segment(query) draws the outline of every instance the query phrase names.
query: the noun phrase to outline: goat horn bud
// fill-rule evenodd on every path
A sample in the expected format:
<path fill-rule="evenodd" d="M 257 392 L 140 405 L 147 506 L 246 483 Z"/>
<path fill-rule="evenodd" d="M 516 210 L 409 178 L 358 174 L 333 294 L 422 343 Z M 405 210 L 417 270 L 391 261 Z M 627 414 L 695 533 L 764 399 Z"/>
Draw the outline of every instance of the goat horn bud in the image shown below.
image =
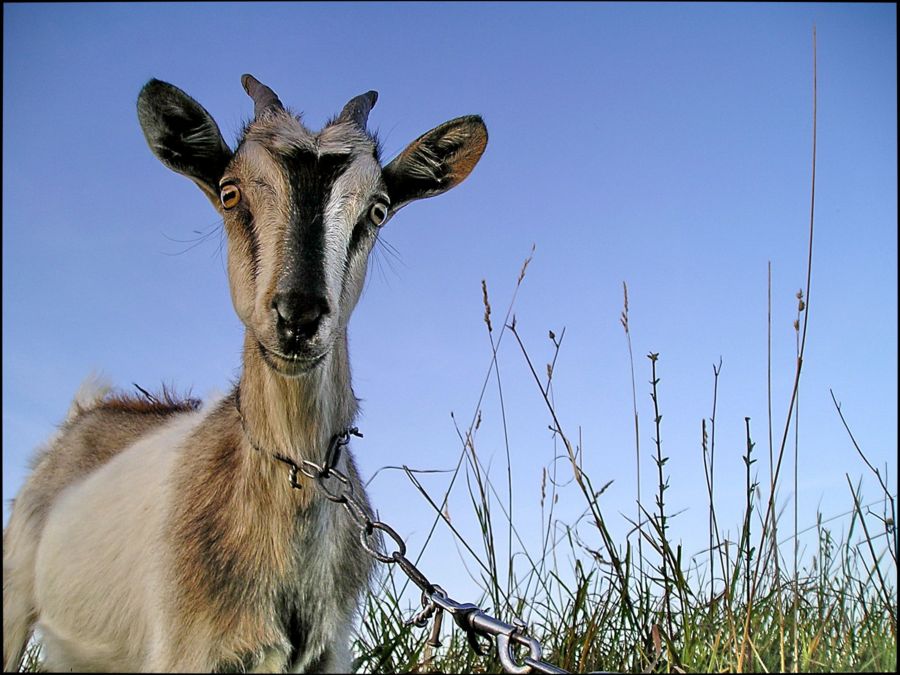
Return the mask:
<path fill-rule="evenodd" d="M 241 82 L 248 95 L 253 99 L 255 106 L 255 116 L 258 117 L 264 112 L 269 109 L 274 109 L 283 110 L 283 105 L 271 88 L 261 83 L 250 74 L 244 74 L 241 78 Z"/>
<path fill-rule="evenodd" d="M 344 107 L 339 116 L 338 121 L 347 121 L 352 122 L 359 126 L 361 129 L 365 130 L 369 113 L 376 103 L 378 96 L 377 91 L 369 91 L 351 99 Z"/>

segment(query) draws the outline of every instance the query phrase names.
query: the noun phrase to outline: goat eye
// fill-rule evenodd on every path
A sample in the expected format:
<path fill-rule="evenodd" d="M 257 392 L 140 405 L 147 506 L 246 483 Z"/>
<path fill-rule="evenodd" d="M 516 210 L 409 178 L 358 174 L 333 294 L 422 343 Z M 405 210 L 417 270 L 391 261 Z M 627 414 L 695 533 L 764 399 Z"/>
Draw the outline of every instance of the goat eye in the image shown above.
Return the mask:
<path fill-rule="evenodd" d="M 379 226 L 383 225 L 388 215 L 388 209 L 386 205 L 382 203 L 374 203 L 370 209 L 369 214 L 370 219 L 374 225 Z"/>
<path fill-rule="evenodd" d="M 234 185 L 226 185 L 221 189 L 220 198 L 222 204 L 225 209 L 231 209 L 239 203 L 241 199 L 241 191 Z"/>
<path fill-rule="evenodd" d="M 371 206 L 369 213 L 369 217 L 372 223 L 377 226 L 383 225 L 387 217 L 388 210 L 386 205 L 377 201 L 376 203 Z"/>

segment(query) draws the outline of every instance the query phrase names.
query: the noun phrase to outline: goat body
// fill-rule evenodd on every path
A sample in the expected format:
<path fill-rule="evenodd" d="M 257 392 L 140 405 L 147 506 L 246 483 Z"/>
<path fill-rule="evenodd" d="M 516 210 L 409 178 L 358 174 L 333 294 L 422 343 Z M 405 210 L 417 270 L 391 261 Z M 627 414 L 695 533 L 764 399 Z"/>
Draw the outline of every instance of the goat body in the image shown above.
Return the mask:
<path fill-rule="evenodd" d="M 240 378 L 231 393 L 202 407 L 195 401 L 125 397 L 91 381 L 79 392 L 61 428 L 36 457 L 31 475 L 17 496 L 3 540 L 4 668 L 16 669 L 35 628 L 44 645 L 44 667 L 54 670 L 109 671 L 347 671 L 351 664 L 348 643 L 353 616 L 371 573 L 371 560 L 359 545 L 359 531 L 346 512 L 323 499 L 303 475 L 299 491 L 288 484 L 286 467 L 277 457 L 322 463 L 329 440 L 350 426 L 358 411 L 350 380 L 346 325 L 362 291 L 369 254 L 381 228 L 405 203 L 444 192 L 464 180 L 481 156 L 488 136 L 478 116 L 456 118 L 421 136 L 383 168 L 376 140 L 365 128 L 376 92 L 356 96 L 321 132 L 310 132 L 268 87 L 246 74 L 241 81 L 255 103 L 255 114 L 232 153 L 208 112 L 179 88 L 151 79 L 138 96 L 138 117 L 151 150 L 166 166 L 193 179 L 222 215 L 228 240 L 228 273 L 233 304 L 246 329 Z M 350 452 L 344 451 L 338 465 L 362 500 L 365 494 Z"/>

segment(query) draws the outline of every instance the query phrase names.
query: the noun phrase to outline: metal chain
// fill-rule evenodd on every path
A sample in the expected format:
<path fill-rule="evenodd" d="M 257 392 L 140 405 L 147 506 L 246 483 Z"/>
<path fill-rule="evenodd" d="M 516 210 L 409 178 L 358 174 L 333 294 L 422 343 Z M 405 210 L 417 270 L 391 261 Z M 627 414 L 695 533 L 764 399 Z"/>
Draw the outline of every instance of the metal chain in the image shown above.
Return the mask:
<path fill-rule="evenodd" d="M 542 660 L 542 648 L 537 640 L 527 634 L 527 625 L 517 618 L 512 625 L 488 614 L 475 604 L 456 602 L 441 587 L 434 584 L 406 557 L 406 545 L 398 533 L 386 523 L 371 519 L 367 505 L 357 497 L 351 480 L 336 467 L 343 447 L 348 444 L 351 435 L 362 436 L 356 428 L 351 428 L 332 437 L 323 466 L 304 459 L 299 466 L 289 459 L 276 454 L 276 458 L 290 466 L 290 485 L 296 489 L 303 489 L 297 478 L 298 471 L 310 478 L 325 498 L 344 507 L 353 522 L 360 530 L 360 545 L 371 557 L 385 564 L 396 564 L 422 592 L 423 609 L 407 621 L 406 625 L 426 626 L 430 619 L 434 621 L 427 643 L 435 647 L 440 646 L 439 635 L 444 611 L 448 613 L 465 633 L 471 647 L 481 656 L 486 653 L 478 642 L 478 636 L 493 640 L 504 672 L 524 675 L 531 672 L 554 673 L 569 672 Z M 381 552 L 378 531 L 394 542 L 396 549 L 389 554 Z M 515 654 L 516 646 L 528 649 L 528 655 L 519 662 Z"/>

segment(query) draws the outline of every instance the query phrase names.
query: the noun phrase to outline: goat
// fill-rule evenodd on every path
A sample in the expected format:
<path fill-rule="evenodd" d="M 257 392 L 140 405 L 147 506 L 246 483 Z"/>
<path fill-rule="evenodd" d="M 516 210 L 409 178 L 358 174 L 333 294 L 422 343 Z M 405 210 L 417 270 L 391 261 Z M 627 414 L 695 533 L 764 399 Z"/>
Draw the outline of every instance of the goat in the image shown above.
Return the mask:
<path fill-rule="evenodd" d="M 317 133 L 307 129 L 268 86 L 245 74 L 241 83 L 254 102 L 254 115 L 231 152 L 209 112 L 179 88 L 153 78 L 142 88 L 137 101 L 138 120 L 152 152 L 165 166 L 194 180 L 222 217 L 227 240 L 227 266 L 232 303 L 245 329 L 241 373 L 231 393 L 202 407 L 198 401 L 132 397 L 88 384 L 78 394 L 58 432 L 36 455 L 31 474 L 18 494 L 3 539 L 3 630 L 5 670 L 16 669 L 35 629 L 43 641 L 45 667 L 51 670 L 321 672 L 350 670 L 348 635 L 373 567 L 359 543 L 358 530 L 344 510 L 324 500 L 307 477 L 299 474 L 300 490 L 291 487 L 284 460 L 322 464 L 329 442 L 350 427 L 358 411 L 350 377 L 347 326 L 362 289 L 370 253 L 385 223 L 406 203 L 445 192 L 467 178 L 485 149 L 488 133 L 480 116 L 461 116 L 426 132 L 383 167 L 377 138 L 367 130 L 367 118 L 378 96 L 373 90 L 354 98 Z M 337 465 L 369 507 L 354 461 L 346 450 Z"/>

